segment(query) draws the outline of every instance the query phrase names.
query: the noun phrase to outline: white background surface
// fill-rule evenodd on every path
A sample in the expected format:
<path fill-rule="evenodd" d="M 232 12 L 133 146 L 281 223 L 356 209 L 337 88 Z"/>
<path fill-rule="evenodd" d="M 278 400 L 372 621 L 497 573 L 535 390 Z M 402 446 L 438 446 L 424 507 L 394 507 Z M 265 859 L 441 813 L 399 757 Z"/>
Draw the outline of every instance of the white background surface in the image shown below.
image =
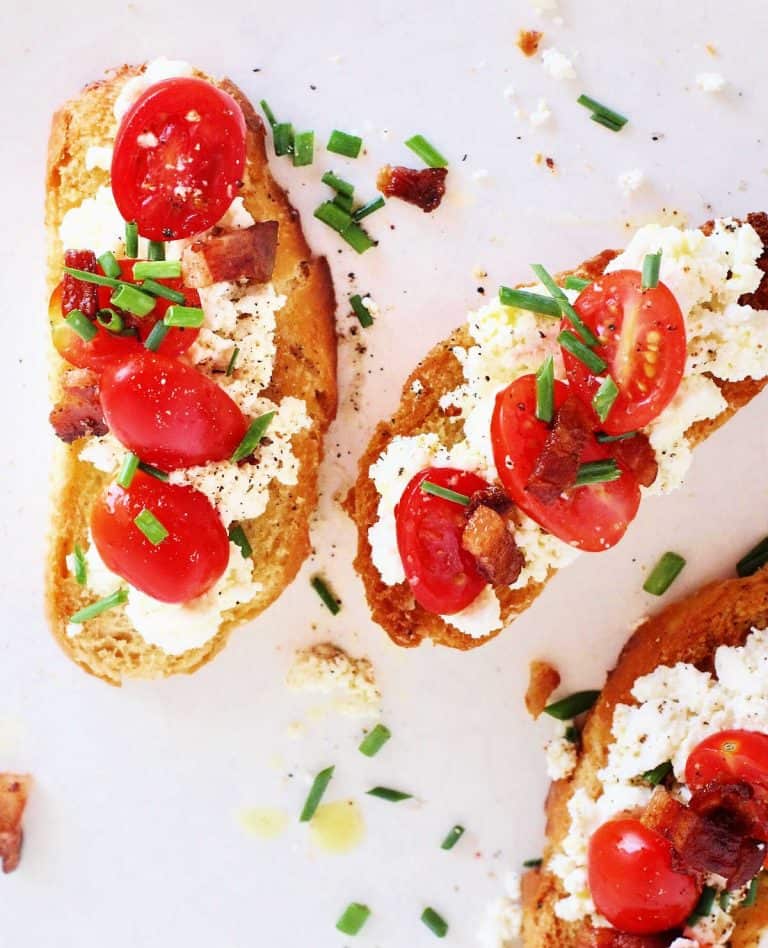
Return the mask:
<path fill-rule="evenodd" d="M 77 3 L 5 3 L 0 22 L 4 239 L 0 279 L 4 335 L 0 670 L 0 767 L 34 773 L 24 858 L 18 873 L 0 879 L 0 947 L 332 948 L 352 942 L 333 931 L 336 918 L 349 900 L 368 902 L 375 914 L 355 945 L 418 948 L 435 943 L 418 916 L 430 903 L 452 923 L 447 945 L 471 946 L 486 903 L 500 894 L 503 869 L 539 852 L 545 782 L 541 747 L 549 728 L 528 722 L 521 704 L 530 657 L 553 659 L 564 674 L 563 691 L 600 684 L 631 624 L 656 604 L 641 592 L 644 570 L 669 547 L 689 557 L 676 594 L 729 571 L 741 552 L 768 532 L 766 400 L 758 400 L 700 450 L 685 491 L 648 502 L 620 548 L 570 567 L 507 634 L 475 653 L 396 649 L 370 621 L 350 566 L 353 530 L 333 506 L 332 494 L 348 485 L 357 453 L 377 419 L 394 406 L 411 365 L 480 301 L 473 267 L 487 268 L 486 291 L 527 278 L 531 260 L 557 269 L 624 241 L 627 227 L 676 211 L 691 222 L 765 207 L 767 111 L 764 54 L 768 9 L 760 0 L 638 3 L 562 0 L 560 26 L 525 2 L 389 2 L 117 4 L 81 0 Z M 327 452 L 325 514 L 315 532 L 316 562 L 343 596 L 344 610 L 332 619 L 309 591 L 307 570 L 266 615 L 236 634 L 224 654 L 195 677 L 109 689 L 66 662 L 45 629 L 40 598 L 50 437 L 46 422 L 42 185 L 47 129 L 52 108 L 107 67 L 160 54 L 186 58 L 215 74 L 229 73 L 255 101 L 265 95 L 280 117 L 316 131 L 322 143 L 333 126 L 363 133 L 370 156 L 355 163 L 322 154 L 306 172 L 278 160 L 275 171 L 303 212 L 313 247 L 328 255 L 336 272 L 342 330 L 351 324 L 344 302 L 349 292 L 369 290 L 382 308 L 357 380 L 351 347 L 341 345 L 343 408 Z M 449 198 L 434 216 L 391 204 L 368 222 L 381 247 L 358 259 L 310 214 L 325 193 L 318 176 L 333 166 L 371 195 L 378 165 L 411 158 L 400 142 L 422 131 L 450 157 Z M 295 646 L 330 638 L 374 660 L 394 740 L 371 762 L 356 753 L 360 723 L 309 714 L 316 701 L 290 694 L 282 683 Z M 242 806 L 275 805 L 297 815 L 311 774 L 333 762 L 338 769 L 327 799 L 359 798 L 368 824 L 365 842 L 349 856 L 315 852 L 299 824 L 271 844 L 246 835 L 237 821 Z M 579 80 L 558 83 L 514 46 L 520 27 L 535 27 L 576 62 Z M 633 120 L 619 136 L 597 127 L 573 101 L 582 90 L 615 105 Z M 537 131 L 518 119 L 503 92 L 511 84 L 527 112 L 545 97 L 553 111 L 552 123 Z M 361 795 L 376 782 L 409 789 L 423 802 L 395 807 Z M 726 92 L 710 97 L 695 87 L 696 73 L 715 70 L 730 80 Z M 641 167 L 648 184 L 629 200 L 618 191 L 617 175 Z M 469 832 L 451 854 L 438 849 L 444 832 L 458 820 Z M 536 152 L 555 157 L 557 175 L 533 163 Z M 290 738 L 288 724 L 304 721 L 305 737 Z M 355 386 L 362 411 L 350 407 Z"/>

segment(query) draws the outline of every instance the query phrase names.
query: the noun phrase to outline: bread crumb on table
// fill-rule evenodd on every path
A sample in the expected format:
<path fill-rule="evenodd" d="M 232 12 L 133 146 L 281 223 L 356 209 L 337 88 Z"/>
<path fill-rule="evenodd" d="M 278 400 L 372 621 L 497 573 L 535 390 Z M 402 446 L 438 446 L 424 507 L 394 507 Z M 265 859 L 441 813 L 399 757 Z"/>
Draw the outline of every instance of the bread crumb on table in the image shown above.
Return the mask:
<path fill-rule="evenodd" d="M 525 697 L 525 703 L 527 711 L 534 719 L 539 717 L 548 703 L 550 697 L 560 684 L 561 677 L 557 669 L 548 662 L 540 660 L 532 660 L 529 666 L 529 681 Z"/>
<path fill-rule="evenodd" d="M 286 683 L 290 689 L 332 695 L 338 698 L 337 709 L 343 713 L 358 716 L 374 715 L 380 713 L 382 696 L 376 682 L 373 665 L 367 657 L 355 658 L 350 656 L 339 646 L 326 642 L 297 650 L 292 664 L 287 674 Z"/>

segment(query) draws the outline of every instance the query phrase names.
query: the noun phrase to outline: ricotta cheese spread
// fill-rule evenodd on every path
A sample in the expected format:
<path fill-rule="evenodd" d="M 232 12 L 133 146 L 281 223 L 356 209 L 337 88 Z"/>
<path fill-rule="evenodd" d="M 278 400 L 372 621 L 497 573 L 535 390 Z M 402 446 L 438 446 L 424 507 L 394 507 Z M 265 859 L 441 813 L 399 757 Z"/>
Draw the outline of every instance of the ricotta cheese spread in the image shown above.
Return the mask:
<path fill-rule="evenodd" d="M 322 643 L 298 650 L 286 677 L 286 683 L 291 690 L 314 692 L 337 696 L 336 708 L 343 713 L 358 716 L 378 715 L 381 711 L 382 694 L 376 682 L 373 665 L 368 658 L 355 658 L 333 643 Z"/>

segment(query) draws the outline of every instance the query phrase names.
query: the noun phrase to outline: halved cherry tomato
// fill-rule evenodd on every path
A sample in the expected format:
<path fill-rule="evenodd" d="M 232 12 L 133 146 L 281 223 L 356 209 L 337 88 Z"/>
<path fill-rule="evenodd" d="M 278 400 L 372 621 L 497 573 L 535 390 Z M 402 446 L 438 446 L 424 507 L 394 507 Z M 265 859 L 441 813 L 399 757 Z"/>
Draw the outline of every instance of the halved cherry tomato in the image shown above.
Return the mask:
<path fill-rule="evenodd" d="M 161 601 L 173 603 L 186 602 L 203 594 L 218 580 L 225 570 L 229 559 L 229 539 L 221 520 L 206 496 L 190 487 L 168 484 L 137 470 L 129 489 L 112 483 L 95 503 L 91 515 L 91 529 L 94 542 L 101 558 L 109 569 L 146 594 Z M 167 537 L 154 546 L 135 523 L 135 518 L 145 509 L 151 512 L 168 532 Z"/>
<path fill-rule="evenodd" d="M 631 934 L 651 934 L 681 926 L 690 915 L 700 895 L 699 889 L 691 876 L 674 870 L 672 860 L 672 848 L 665 838 L 636 819 L 621 819 L 606 822 L 591 836 L 588 852 L 588 877 L 591 894 L 597 910 L 617 929 Z"/>
<path fill-rule="evenodd" d="M 655 288 L 643 290 L 641 273 L 630 270 L 622 270 L 607 274 L 584 289 L 574 304 L 575 311 L 601 341 L 594 351 L 607 365 L 607 372 L 618 386 L 619 394 L 601 427 L 607 434 L 619 434 L 643 428 L 659 415 L 675 395 L 683 374 L 686 357 L 686 336 L 684 319 L 675 297 L 662 282 Z M 563 356 L 569 381 L 575 393 L 589 406 L 601 382 L 580 360 L 563 349 Z M 566 319 L 564 328 L 573 329 Z"/>
<path fill-rule="evenodd" d="M 232 97 L 205 80 L 194 78 L 172 78 L 153 85 L 136 101 L 123 118 L 116 137 L 111 170 L 112 188 L 118 208 L 125 220 L 136 221 L 140 235 L 157 240 L 178 239 L 195 235 L 215 224 L 225 213 L 237 193 L 244 172 L 246 126 L 241 108 Z"/>
<path fill-rule="evenodd" d="M 550 427 L 536 418 L 536 385 L 534 375 L 526 375 L 517 379 L 497 396 L 491 430 L 496 467 L 503 485 L 514 502 L 527 514 L 548 531 L 568 543 L 585 551 L 599 552 L 613 546 L 620 540 L 636 513 L 640 502 L 640 490 L 636 479 L 618 458 L 617 462 L 622 472 L 621 477 L 614 481 L 569 489 L 564 496 L 547 505 L 540 502 L 526 491 L 526 484 L 543 449 Z M 593 438 L 585 447 L 582 462 L 604 460 L 612 457 L 611 444 L 600 444 Z M 555 409 L 560 408 L 569 393 L 568 385 L 555 380 Z"/>
<path fill-rule="evenodd" d="M 109 429 L 125 447 L 137 454 L 144 461 L 165 471 L 204 464 L 230 457 L 244 436 L 248 425 L 238 406 L 222 388 L 192 366 L 145 349 L 129 357 L 106 367 L 101 378 L 100 399 Z"/>
<path fill-rule="evenodd" d="M 477 597 L 487 583 L 477 570 L 473 556 L 461 547 L 461 537 L 466 524 L 465 509 L 461 504 L 428 494 L 420 488 L 424 480 L 467 495 L 490 486 L 483 479 L 472 473 L 450 468 L 428 468 L 415 475 L 407 486 L 396 509 L 396 519 L 398 547 L 408 581 L 416 601 L 431 613 L 449 615 L 461 611 Z"/>
<path fill-rule="evenodd" d="M 693 749 L 686 763 L 686 783 L 691 790 L 697 790 L 713 782 L 730 783 L 741 781 L 768 790 L 768 735 L 761 732 L 734 729 L 719 732 L 706 738 Z"/>

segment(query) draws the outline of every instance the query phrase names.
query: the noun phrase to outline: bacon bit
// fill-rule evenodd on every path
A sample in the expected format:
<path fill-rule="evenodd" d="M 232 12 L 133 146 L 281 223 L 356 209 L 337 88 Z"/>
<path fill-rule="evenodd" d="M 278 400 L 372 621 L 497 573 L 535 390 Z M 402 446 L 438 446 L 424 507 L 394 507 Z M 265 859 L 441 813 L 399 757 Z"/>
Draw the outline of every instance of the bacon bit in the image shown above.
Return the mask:
<path fill-rule="evenodd" d="M 583 451 L 591 432 L 590 422 L 585 409 L 577 398 L 570 395 L 557 412 L 553 427 L 547 437 L 541 454 L 526 485 L 526 490 L 542 503 L 548 505 L 553 504 L 564 491 L 573 485 L 577 475 Z"/>
<path fill-rule="evenodd" d="M 512 508 L 512 502 L 504 490 L 501 486 L 494 485 L 479 490 L 472 494 L 469 504 L 466 509 L 467 516 L 471 515 L 480 505 L 486 506 L 500 513 L 506 513 Z"/>
<path fill-rule="evenodd" d="M 108 431 L 99 397 L 99 378 L 96 373 L 86 369 L 72 369 L 66 373 L 63 383 L 63 397 L 54 407 L 49 416 L 49 420 L 57 436 L 67 444 L 87 435 L 104 436 Z"/>
<path fill-rule="evenodd" d="M 440 409 L 445 417 L 451 418 L 460 416 L 462 413 L 461 407 L 454 405 L 448 405 Z"/>
<path fill-rule="evenodd" d="M 223 233 L 214 233 L 192 243 L 182 254 L 182 260 L 185 284 L 190 287 L 205 287 L 217 282 L 245 280 L 263 284 L 271 279 L 274 268 L 278 237 L 278 221 L 256 222 L 249 227 Z"/>
<path fill-rule="evenodd" d="M 689 803 L 690 808 L 699 815 L 716 820 L 726 825 L 733 831 L 758 840 L 768 841 L 768 799 L 765 792 L 754 786 L 743 781 L 739 781 L 729 784 L 713 782 L 694 792 Z"/>
<path fill-rule="evenodd" d="M 555 160 L 551 157 L 547 156 L 545 159 L 545 163 L 548 169 L 554 173 L 556 169 Z"/>
<path fill-rule="evenodd" d="M 27 775 L 0 773 L 0 856 L 3 872 L 9 873 L 15 870 L 19 865 L 23 840 L 22 819 L 26 804 L 31 780 Z"/>
<path fill-rule="evenodd" d="M 462 547 L 474 557 L 479 573 L 493 585 L 509 585 L 515 582 L 519 576 L 525 561 L 522 553 L 519 549 L 504 517 L 491 507 L 479 504 L 474 511 L 470 514 L 462 535 Z"/>
<path fill-rule="evenodd" d="M 655 480 L 658 473 L 658 460 L 646 434 L 639 432 L 634 437 L 613 443 L 613 453 L 617 461 L 629 469 L 636 477 L 641 486 L 650 487 Z"/>
<path fill-rule="evenodd" d="M 654 935 L 638 935 L 621 932 L 611 928 L 591 929 L 580 931 L 576 948 L 667 948 L 675 937 L 676 933 L 672 932 Z"/>
<path fill-rule="evenodd" d="M 439 206 L 445 193 L 446 168 L 429 168 L 417 170 L 401 166 L 386 165 L 379 172 L 377 178 L 377 189 L 386 196 L 399 198 L 418 207 L 426 213 L 433 211 Z"/>
<path fill-rule="evenodd" d="M 61 309 L 64 316 L 77 309 L 91 319 L 95 319 L 98 308 L 98 287 L 94 284 L 85 282 L 65 273 L 62 278 L 61 285 Z M 89 250 L 66 250 L 64 256 L 65 266 L 93 273 L 97 273 L 97 260 L 95 254 Z"/>
<path fill-rule="evenodd" d="M 517 45 L 523 54 L 528 57 L 533 57 L 538 51 L 540 43 L 543 37 L 543 33 L 535 30 L 525 30 L 521 29 L 518 34 Z"/>
<path fill-rule="evenodd" d="M 546 661 L 538 660 L 532 660 L 529 666 L 529 681 L 525 696 L 525 706 L 532 718 L 537 719 L 547 705 L 552 694 L 560 684 L 562 678 L 556 668 Z"/>

